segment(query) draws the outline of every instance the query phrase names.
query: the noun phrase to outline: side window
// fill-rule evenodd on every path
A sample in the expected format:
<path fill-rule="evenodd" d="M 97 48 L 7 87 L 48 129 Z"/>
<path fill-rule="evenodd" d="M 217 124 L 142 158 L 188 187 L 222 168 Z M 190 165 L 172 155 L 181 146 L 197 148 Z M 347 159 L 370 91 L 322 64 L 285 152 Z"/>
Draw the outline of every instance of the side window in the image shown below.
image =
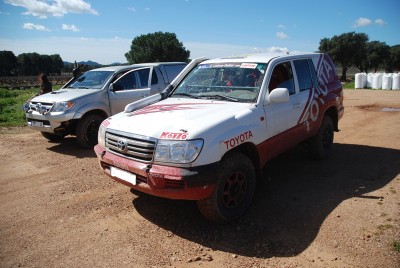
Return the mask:
<path fill-rule="evenodd" d="M 269 88 L 268 86 L 270 93 L 273 89 L 278 88 L 286 88 L 289 90 L 289 94 L 292 95 L 296 92 L 295 91 L 293 80 L 293 74 L 290 62 L 285 62 L 279 64 L 275 66 L 270 79 L 269 86 Z"/>
<path fill-rule="evenodd" d="M 153 68 L 152 75 L 152 79 L 151 84 L 153 85 L 158 84 L 158 77 L 154 69 Z"/>
<path fill-rule="evenodd" d="M 117 91 L 124 90 L 132 89 L 136 88 L 135 76 L 134 72 L 131 72 L 126 74 L 114 83 L 113 89 Z"/>
<path fill-rule="evenodd" d="M 313 83 L 308 63 L 308 60 L 304 59 L 305 60 L 295 60 L 294 63 L 295 68 L 299 85 L 299 88 L 300 92 L 308 90 L 313 87 Z"/>
<path fill-rule="evenodd" d="M 312 60 L 310 59 L 308 59 L 308 63 L 310 68 L 310 71 L 314 87 L 318 87 L 318 83 L 317 74 Z"/>
<path fill-rule="evenodd" d="M 138 77 L 139 77 L 140 85 L 139 84 L 138 88 L 147 88 L 149 86 L 148 84 L 150 69 L 148 68 L 144 69 L 142 69 L 137 71 Z"/>

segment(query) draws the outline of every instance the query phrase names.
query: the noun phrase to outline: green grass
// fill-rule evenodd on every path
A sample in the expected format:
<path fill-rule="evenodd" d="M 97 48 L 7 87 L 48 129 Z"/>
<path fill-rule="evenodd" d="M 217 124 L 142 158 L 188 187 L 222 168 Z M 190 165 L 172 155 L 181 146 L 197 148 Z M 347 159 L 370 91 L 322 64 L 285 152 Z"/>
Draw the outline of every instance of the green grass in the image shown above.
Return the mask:
<path fill-rule="evenodd" d="M 343 86 L 344 89 L 355 89 L 355 82 L 349 82 L 345 84 Z"/>
<path fill-rule="evenodd" d="M 29 99 L 35 95 L 39 90 L 38 88 L 34 88 L 22 90 L 11 90 L 3 88 L 0 88 L 0 127 L 22 126 L 26 124 L 25 114 L 22 108 L 23 104 Z M 54 86 L 53 90 L 59 89 L 62 86 Z"/>

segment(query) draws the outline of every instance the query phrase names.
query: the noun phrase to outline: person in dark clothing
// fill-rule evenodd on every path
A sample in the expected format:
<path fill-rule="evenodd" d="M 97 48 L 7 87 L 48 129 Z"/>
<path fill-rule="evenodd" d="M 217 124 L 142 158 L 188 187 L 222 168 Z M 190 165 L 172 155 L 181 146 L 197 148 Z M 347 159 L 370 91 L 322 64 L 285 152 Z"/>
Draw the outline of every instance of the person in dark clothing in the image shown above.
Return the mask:
<path fill-rule="evenodd" d="M 47 93 L 52 92 L 52 86 L 51 82 L 50 82 L 45 74 L 40 74 L 38 77 L 38 78 L 40 85 L 40 91 L 35 95 L 38 96 Z"/>

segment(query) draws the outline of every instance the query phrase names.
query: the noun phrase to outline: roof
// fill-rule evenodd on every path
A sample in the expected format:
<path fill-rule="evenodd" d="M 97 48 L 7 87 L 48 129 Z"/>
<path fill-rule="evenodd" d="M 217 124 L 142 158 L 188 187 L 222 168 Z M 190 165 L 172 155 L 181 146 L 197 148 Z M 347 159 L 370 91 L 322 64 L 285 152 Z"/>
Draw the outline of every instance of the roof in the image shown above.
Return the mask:
<path fill-rule="evenodd" d="M 142 63 L 130 65 L 122 65 L 114 66 L 102 67 L 91 70 L 92 71 L 113 71 L 113 72 L 122 70 L 127 69 L 134 69 L 138 68 L 154 66 L 158 66 L 162 64 L 165 65 L 179 65 L 183 64 L 185 65 L 188 63 L 182 62 L 157 62 L 155 63 Z"/>
<path fill-rule="evenodd" d="M 206 63 L 228 62 L 248 62 L 267 63 L 273 59 L 276 58 L 292 58 L 298 56 L 316 56 L 321 54 L 319 53 L 314 53 L 292 52 L 288 52 L 286 53 L 259 53 L 244 55 L 235 56 L 218 58 L 208 60 L 203 62 L 203 64 Z"/>

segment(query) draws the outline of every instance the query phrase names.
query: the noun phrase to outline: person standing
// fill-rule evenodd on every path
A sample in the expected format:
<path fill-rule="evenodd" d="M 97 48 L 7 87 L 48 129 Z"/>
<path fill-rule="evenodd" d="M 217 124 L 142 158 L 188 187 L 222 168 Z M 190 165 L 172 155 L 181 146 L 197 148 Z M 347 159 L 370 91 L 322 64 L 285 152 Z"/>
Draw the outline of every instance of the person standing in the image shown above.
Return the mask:
<path fill-rule="evenodd" d="M 40 85 L 40 90 L 36 96 L 51 92 L 52 92 L 52 86 L 51 82 L 50 82 L 45 74 L 40 74 L 38 77 L 38 78 Z"/>

